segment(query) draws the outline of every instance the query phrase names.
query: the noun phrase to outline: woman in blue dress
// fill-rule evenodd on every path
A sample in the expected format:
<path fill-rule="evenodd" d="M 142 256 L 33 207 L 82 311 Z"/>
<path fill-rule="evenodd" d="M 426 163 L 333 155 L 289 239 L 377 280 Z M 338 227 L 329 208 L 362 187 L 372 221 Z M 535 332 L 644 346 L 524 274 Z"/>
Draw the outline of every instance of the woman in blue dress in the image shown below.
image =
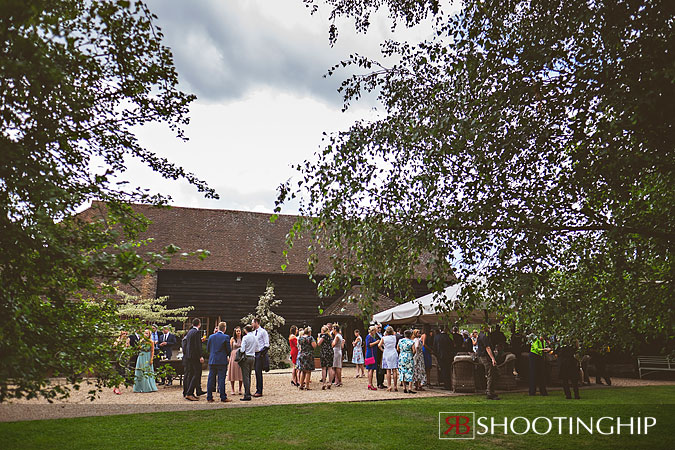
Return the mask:
<path fill-rule="evenodd" d="M 368 390 L 377 390 L 377 388 L 373 386 L 373 374 L 377 369 L 377 364 L 375 359 L 375 355 L 376 349 L 380 341 L 376 333 L 376 326 L 370 326 L 369 333 L 366 337 L 366 349 L 365 360 L 366 364 L 365 367 L 368 371 Z"/>
<path fill-rule="evenodd" d="M 408 393 L 415 394 L 416 392 L 412 390 L 413 375 L 414 369 L 414 358 L 415 350 L 414 343 L 411 339 L 412 334 L 412 330 L 405 330 L 404 334 L 404 338 L 399 341 L 397 348 L 399 352 L 398 367 L 399 381 L 403 382 L 404 388 L 404 393 Z"/>
<path fill-rule="evenodd" d="M 158 390 L 156 385 L 153 366 L 154 350 L 154 345 L 150 338 L 151 334 L 150 330 L 146 329 L 144 332 L 144 337 L 139 344 L 140 351 L 137 360 L 135 370 L 135 380 L 133 388 L 133 392 L 138 392 L 142 393 L 149 392 L 155 392 Z"/>

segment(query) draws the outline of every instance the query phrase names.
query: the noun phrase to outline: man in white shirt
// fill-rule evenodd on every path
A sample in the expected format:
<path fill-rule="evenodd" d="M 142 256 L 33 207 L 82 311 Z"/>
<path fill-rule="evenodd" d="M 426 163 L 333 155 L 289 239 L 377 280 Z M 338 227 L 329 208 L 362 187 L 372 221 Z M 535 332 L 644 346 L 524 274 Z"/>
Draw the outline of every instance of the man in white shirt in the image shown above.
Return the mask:
<path fill-rule="evenodd" d="M 240 351 L 246 355 L 239 361 L 242 372 L 243 382 L 245 391 L 244 396 L 240 401 L 251 401 L 251 395 L 250 389 L 251 379 L 251 372 L 254 365 L 258 342 L 251 325 L 246 325 L 244 329 L 245 333 L 246 333 L 242 339 Z"/>
<path fill-rule="evenodd" d="M 263 371 L 266 364 L 266 369 L 269 370 L 269 363 L 267 359 L 269 347 L 269 336 L 266 330 L 260 326 L 260 318 L 254 318 L 252 324 L 258 345 L 258 350 L 255 355 L 256 393 L 252 396 L 257 397 L 262 397 L 263 393 Z"/>

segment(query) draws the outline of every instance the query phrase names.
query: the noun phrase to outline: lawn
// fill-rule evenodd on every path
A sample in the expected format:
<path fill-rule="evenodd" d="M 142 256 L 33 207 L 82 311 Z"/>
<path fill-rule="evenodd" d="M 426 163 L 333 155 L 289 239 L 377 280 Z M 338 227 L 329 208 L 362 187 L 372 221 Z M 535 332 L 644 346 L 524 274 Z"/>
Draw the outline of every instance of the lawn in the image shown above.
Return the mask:
<path fill-rule="evenodd" d="M 0 423 L 1 448 L 66 448 L 70 450 L 108 448 L 141 449 L 158 448 L 164 450 L 179 448 L 303 448 L 361 449 L 366 448 L 456 448 L 489 449 L 497 448 L 562 449 L 572 448 L 613 449 L 634 448 L 675 449 L 675 386 L 642 387 L 582 390 L 582 400 L 565 400 L 560 391 L 553 391 L 549 397 L 529 397 L 523 393 L 503 394 L 500 402 L 489 402 L 480 396 L 414 399 L 392 401 L 275 406 L 199 411 L 143 414 L 7 423 Z M 557 436 L 557 424 L 554 433 L 544 436 L 534 434 L 479 436 L 472 441 L 439 440 L 439 413 L 443 412 L 475 412 L 477 416 L 501 418 L 507 417 L 568 416 L 585 418 L 607 416 L 654 416 L 658 420 L 647 435 L 570 435 Z"/>

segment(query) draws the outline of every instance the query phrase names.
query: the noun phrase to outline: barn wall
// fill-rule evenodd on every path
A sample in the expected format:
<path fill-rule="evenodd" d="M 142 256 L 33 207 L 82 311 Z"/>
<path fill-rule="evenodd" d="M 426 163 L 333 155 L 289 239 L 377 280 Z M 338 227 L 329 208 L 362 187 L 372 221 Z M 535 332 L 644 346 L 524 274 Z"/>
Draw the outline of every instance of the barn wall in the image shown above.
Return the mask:
<path fill-rule="evenodd" d="M 157 277 L 157 296 L 169 296 L 167 303 L 168 307 L 195 306 L 195 310 L 190 313 L 190 317 L 218 317 L 228 322 L 228 329 L 239 323 L 241 318 L 254 311 L 260 296 L 264 293 L 268 280 L 274 283 L 276 298 L 282 299 L 282 304 L 275 311 L 286 319 L 286 330 L 292 323 L 300 326 L 313 323 L 318 313 L 318 305 L 326 306 L 337 298 L 319 299 L 315 284 L 305 275 L 241 273 L 206 271 L 160 270 Z"/>

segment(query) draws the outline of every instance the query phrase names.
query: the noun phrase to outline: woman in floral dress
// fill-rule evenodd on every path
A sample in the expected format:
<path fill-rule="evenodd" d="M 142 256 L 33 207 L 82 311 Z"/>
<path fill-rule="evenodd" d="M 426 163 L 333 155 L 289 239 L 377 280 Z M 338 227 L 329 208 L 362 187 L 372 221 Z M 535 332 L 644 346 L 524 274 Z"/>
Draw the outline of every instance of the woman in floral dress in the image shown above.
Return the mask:
<path fill-rule="evenodd" d="M 362 345 L 363 345 L 363 341 L 360 335 L 360 331 L 356 328 L 354 331 L 355 338 L 352 344 L 353 346 L 353 352 L 352 363 L 356 365 L 356 374 L 355 378 L 365 377 L 364 366 L 364 357 Z"/>
<path fill-rule="evenodd" d="M 329 326 L 325 325 L 321 327 L 321 333 L 316 344 L 320 346 L 320 363 L 322 371 L 322 375 L 321 382 L 330 389 L 330 384 L 332 379 L 332 375 L 331 371 L 334 355 L 332 344 L 333 337 L 330 334 Z"/>
<path fill-rule="evenodd" d="M 411 339 L 412 334 L 412 330 L 405 330 L 404 334 L 404 338 L 399 341 L 397 348 L 399 352 L 398 367 L 399 381 L 402 381 L 404 386 L 404 393 L 409 393 L 413 394 L 417 392 L 412 390 L 412 386 L 414 365 L 414 356 L 415 350 L 414 343 Z"/>
<path fill-rule="evenodd" d="M 300 379 L 300 384 L 299 388 L 302 390 L 310 390 L 311 374 L 314 368 L 314 363 L 313 352 L 317 344 L 315 340 L 311 335 L 311 327 L 304 328 L 304 334 L 298 339 L 298 343 L 300 350 L 297 359 L 297 364 L 298 368 L 301 372 Z"/>
<path fill-rule="evenodd" d="M 420 329 L 413 330 L 414 355 L 413 360 L 413 381 L 415 384 L 416 390 L 420 391 L 424 391 L 423 385 L 427 384 L 424 356 L 422 350 L 423 346 L 420 335 Z"/>

